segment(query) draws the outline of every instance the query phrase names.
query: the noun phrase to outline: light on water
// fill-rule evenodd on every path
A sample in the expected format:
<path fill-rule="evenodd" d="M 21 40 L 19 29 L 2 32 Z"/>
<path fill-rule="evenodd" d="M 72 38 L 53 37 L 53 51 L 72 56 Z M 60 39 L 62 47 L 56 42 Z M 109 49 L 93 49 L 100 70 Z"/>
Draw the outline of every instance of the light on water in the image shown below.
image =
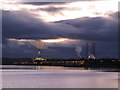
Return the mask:
<path fill-rule="evenodd" d="M 2 73 L 3 77 L 2 78 L 3 82 L 2 84 L 3 88 L 118 88 L 118 72 L 100 72 L 102 71 L 95 69 L 97 70 L 86 70 L 85 68 L 81 68 L 65 67 L 46 66 L 3 66 L 2 69 L 3 67 Z"/>

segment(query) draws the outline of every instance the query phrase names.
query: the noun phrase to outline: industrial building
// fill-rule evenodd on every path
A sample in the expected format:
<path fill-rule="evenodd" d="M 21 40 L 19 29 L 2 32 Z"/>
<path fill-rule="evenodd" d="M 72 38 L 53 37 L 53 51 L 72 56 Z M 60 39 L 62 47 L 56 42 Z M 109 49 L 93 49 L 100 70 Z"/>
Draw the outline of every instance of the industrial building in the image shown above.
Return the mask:
<path fill-rule="evenodd" d="M 88 61 L 90 59 L 95 59 L 95 43 L 91 43 L 89 47 L 88 43 L 87 42 L 87 48 L 86 46 L 87 52 L 87 57 Z"/>
<path fill-rule="evenodd" d="M 39 55 L 37 57 L 33 59 L 34 64 L 43 63 L 41 62 L 46 60 L 46 59 L 41 57 L 41 50 L 39 49 L 37 54 Z"/>

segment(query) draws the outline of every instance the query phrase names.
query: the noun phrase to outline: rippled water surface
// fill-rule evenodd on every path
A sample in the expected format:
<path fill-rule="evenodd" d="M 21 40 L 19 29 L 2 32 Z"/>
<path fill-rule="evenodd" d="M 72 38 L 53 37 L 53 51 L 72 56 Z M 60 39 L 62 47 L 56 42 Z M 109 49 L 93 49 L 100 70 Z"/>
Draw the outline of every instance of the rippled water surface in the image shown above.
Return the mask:
<path fill-rule="evenodd" d="M 114 72 L 118 70 L 115 69 L 111 69 L 93 68 L 88 68 L 66 67 L 48 66 L 19 66 L 7 65 L 3 65 L 2 67 L 1 65 L 2 79 L 2 87 L 5 88 L 118 88 L 118 72 Z"/>

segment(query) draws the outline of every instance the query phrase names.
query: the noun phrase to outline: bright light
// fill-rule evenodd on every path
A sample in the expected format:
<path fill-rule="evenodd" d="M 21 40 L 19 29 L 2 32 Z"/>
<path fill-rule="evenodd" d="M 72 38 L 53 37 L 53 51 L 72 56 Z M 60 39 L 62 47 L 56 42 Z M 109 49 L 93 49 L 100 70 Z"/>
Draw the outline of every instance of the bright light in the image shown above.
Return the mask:
<path fill-rule="evenodd" d="M 23 4 L 19 2 L 15 2 L 15 0 L 11 1 L 12 0 L 4 0 L 4 4 L 0 3 L 0 8 L 2 8 L 4 10 L 16 11 L 25 10 L 31 13 L 36 14 L 35 16 L 34 14 L 34 17 L 40 19 L 38 18 L 45 20 L 43 21 L 51 22 L 63 20 L 70 19 L 72 19 L 86 17 L 105 17 L 109 15 L 111 13 L 118 11 L 118 1 L 116 0 L 94 1 L 83 1 L 73 2 L 69 3 L 52 5 L 53 4 L 48 5 L 50 4 L 42 5 L 35 5 Z M 58 11 L 54 11 L 53 9 L 53 12 L 50 12 L 46 10 L 46 11 L 40 9 L 49 9 L 50 7 L 59 8 L 57 9 L 62 8 L 64 8 Z"/>
<path fill-rule="evenodd" d="M 41 40 L 41 41 L 49 43 L 60 42 L 66 41 L 70 39 L 64 38 L 60 38 L 58 39 L 51 39 Z"/>
<path fill-rule="evenodd" d="M 30 42 L 34 41 L 32 42 L 36 41 L 40 42 L 51 43 L 59 42 L 70 41 L 74 41 L 72 39 L 64 38 L 51 39 L 41 39 L 37 40 L 27 39 L 17 39 L 11 38 L 7 40 L 13 41 L 26 42 Z"/>
<path fill-rule="evenodd" d="M 24 42 L 29 41 L 34 41 L 36 40 L 28 39 L 17 39 L 11 38 L 6 40 L 15 41 L 19 41 L 23 42 L 26 41 Z"/>

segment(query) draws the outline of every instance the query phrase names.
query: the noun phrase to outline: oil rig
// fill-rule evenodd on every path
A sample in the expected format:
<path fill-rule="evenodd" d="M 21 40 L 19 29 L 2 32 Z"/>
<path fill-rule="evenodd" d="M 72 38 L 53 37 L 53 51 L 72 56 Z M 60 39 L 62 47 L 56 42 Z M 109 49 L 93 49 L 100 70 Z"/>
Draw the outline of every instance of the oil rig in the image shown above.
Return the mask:
<path fill-rule="evenodd" d="M 46 60 L 44 57 L 43 59 L 41 55 L 41 51 L 42 50 L 38 49 L 38 54 L 37 52 L 38 56 L 37 57 L 33 59 L 34 64 L 41 63 L 43 63 L 41 62 Z"/>

